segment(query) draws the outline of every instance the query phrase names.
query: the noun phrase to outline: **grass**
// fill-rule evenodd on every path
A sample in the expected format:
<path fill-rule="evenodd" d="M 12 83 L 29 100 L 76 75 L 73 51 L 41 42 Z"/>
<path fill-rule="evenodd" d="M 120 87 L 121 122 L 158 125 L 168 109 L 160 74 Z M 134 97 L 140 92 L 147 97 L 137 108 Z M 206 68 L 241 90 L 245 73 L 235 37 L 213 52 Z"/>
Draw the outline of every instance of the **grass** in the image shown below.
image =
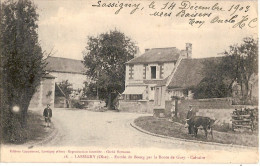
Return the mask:
<path fill-rule="evenodd" d="M 258 147 L 258 135 L 259 134 L 250 132 L 246 133 L 226 132 L 218 132 L 213 130 L 213 138 L 214 136 L 213 140 L 210 134 L 206 140 L 205 135 L 205 134 L 203 130 L 199 130 L 198 135 L 196 138 L 190 135 L 188 135 L 188 130 L 183 124 L 171 122 L 165 119 L 161 119 L 155 118 L 151 116 L 143 116 L 145 117 L 140 117 L 138 118 L 134 121 L 135 125 L 136 125 L 141 128 L 152 133 L 153 133 L 166 136 L 179 138 L 191 140 L 195 140 L 209 142 L 213 142 L 227 144 L 231 144 L 247 146 Z"/>
<path fill-rule="evenodd" d="M 54 129 L 53 125 L 51 123 L 51 127 L 45 127 L 44 120 L 43 116 L 33 112 L 28 112 L 27 127 L 23 129 L 18 134 L 23 135 L 19 137 L 14 141 L 8 140 L 2 140 L 2 143 L 23 144 L 29 142 L 37 142 L 42 140 L 48 136 Z M 17 127 L 18 129 L 16 130 L 21 130 Z"/>

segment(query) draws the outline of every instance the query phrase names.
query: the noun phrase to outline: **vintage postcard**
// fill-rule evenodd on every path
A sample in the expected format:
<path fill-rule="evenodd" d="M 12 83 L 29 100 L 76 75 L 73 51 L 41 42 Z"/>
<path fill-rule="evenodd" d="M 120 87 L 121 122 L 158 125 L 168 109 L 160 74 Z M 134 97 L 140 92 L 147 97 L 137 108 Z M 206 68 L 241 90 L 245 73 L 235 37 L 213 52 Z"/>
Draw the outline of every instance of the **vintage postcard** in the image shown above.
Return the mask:
<path fill-rule="evenodd" d="M 208 164 L 259 164 L 258 57 L 258 0 L 203 1 L 189 0 L 1 0 L 1 31 L 0 35 L 1 69 L 1 127 L 0 161 L 8 163 L 26 162 L 33 163 L 45 162 L 60 163 L 169 163 Z"/>

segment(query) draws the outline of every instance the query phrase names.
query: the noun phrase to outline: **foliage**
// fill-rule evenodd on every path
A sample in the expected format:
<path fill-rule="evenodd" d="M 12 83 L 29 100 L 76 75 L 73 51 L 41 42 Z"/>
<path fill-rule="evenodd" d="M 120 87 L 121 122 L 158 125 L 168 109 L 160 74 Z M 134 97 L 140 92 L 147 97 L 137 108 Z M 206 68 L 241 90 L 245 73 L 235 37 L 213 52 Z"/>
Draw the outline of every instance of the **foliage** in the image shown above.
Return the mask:
<path fill-rule="evenodd" d="M 58 84 L 59 87 L 55 93 L 55 95 L 59 96 L 63 96 L 67 99 L 70 99 L 70 95 L 71 95 L 73 91 L 72 84 L 67 81 L 69 80 L 64 80 L 66 81 L 63 81 L 59 83 Z"/>
<path fill-rule="evenodd" d="M 83 96 L 87 99 L 92 100 L 97 98 L 97 88 L 96 83 L 91 83 L 85 82 L 85 87 L 83 89 Z"/>
<path fill-rule="evenodd" d="M 195 99 L 208 98 L 220 98 L 230 96 L 231 94 L 230 90 L 224 80 L 228 80 L 223 73 L 223 70 L 226 70 L 221 66 L 222 60 L 220 59 L 218 60 L 206 60 L 203 62 L 203 66 L 202 73 L 205 77 L 204 78 L 196 87 L 190 88 L 193 90 Z"/>
<path fill-rule="evenodd" d="M 22 128 L 26 127 L 27 112 L 30 101 L 33 95 L 36 91 L 36 89 L 39 84 L 44 71 L 45 62 L 43 60 L 43 53 L 38 40 L 37 27 L 38 15 L 36 11 L 36 6 L 29 0 L 20 0 L 16 1 L 7 1 L 1 4 L 1 13 L 0 46 L 2 78 L 1 79 L 2 101 L 1 115 L 3 120 L 1 125 L 4 127 L 3 131 L 6 136 L 10 136 L 15 135 L 15 127 L 19 124 Z M 12 113 L 12 107 L 16 105 L 20 107 L 20 112 L 16 113 Z"/>
<path fill-rule="evenodd" d="M 58 96 L 64 96 L 66 99 L 66 107 L 69 108 L 70 106 L 70 96 L 73 92 L 72 84 L 67 81 L 69 80 L 64 80 L 66 81 L 63 81 L 59 83 L 58 82 L 58 86 L 59 87 L 55 88 L 55 95 Z"/>
<path fill-rule="evenodd" d="M 230 69 L 229 77 L 233 80 L 237 82 L 241 87 L 241 97 L 243 102 L 246 103 L 250 100 L 249 92 L 250 90 L 249 83 L 250 85 L 250 79 L 252 78 L 253 74 L 258 74 L 258 40 L 256 40 L 250 37 L 248 37 L 243 39 L 243 43 L 240 45 L 236 45 L 230 46 L 230 47 L 229 51 L 226 51 L 225 54 L 226 56 L 223 63 L 223 65 L 224 63 L 226 68 Z"/>
<path fill-rule="evenodd" d="M 121 92 L 124 90 L 125 72 L 125 62 L 133 58 L 137 51 L 137 47 L 133 41 L 123 33 L 119 32 L 118 30 L 114 30 L 106 33 L 103 33 L 96 37 L 90 36 L 88 39 L 87 45 L 83 53 L 84 57 L 84 64 L 87 68 L 86 75 L 96 82 L 90 85 L 90 89 L 92 85 L 93 86 L 97 87 L 99 91 L 99 97 L 102 99 L 107 99 L 108 105 L 110 109 L 112 105 L 111 98 L 111 93 L 116 91 Z"/>
<path fill-rule="evenodd" d="M 203 69 L 203 74 L 205 77 L 198 86 L 193 89 L 195 93 L 194 96 L 196 98 L 216 98 L 227 97 L 232 95 L 232 86 L 235 81 L 241 86 L 242 95 L 241 97 L 244 103 L 250 100 L 249 95 L 250 88 L 249 83 L 253 75 L 258 73 L 257 66 L 258 68 L 258 42 L 252 38 L 248 37 L 243 39 L 243 43 L 239 45 L 237 44 L 230 46 L 229 50 L 224 52 L 225 56 L 218 61 L 205 61 Z"/>
<path fill-rule="evenodd" d="M 84 108 L 84 104 L 82 104 L 79 102 L 75 102 L 73 105 L 74 108 L 83 109 Z"/>

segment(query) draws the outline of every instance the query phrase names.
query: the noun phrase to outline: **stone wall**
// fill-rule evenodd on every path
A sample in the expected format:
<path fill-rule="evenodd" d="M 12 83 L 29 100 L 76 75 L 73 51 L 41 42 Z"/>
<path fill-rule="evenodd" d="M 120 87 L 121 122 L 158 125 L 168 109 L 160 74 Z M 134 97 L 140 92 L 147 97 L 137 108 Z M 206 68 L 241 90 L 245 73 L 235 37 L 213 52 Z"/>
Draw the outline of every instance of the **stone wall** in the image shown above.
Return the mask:
<path fill-rule="evenodd" d="M 214 99 L 203 99 L 183 100 L 179 100 L 177 110 L 178 108 L 178 116 L 179 116 L 181 120 L 185 121 L 187 113 L 189 109 L 189 105 L 193 105 L 193 110 L 195 111 L 197 116 L 202 116 L 209 117 L 216 120 L 215 124 L 219 125 L 228 124 L 231 128 L 231 119 L 232 119 L 231 115 L 233 111 L 237 108 L 237 109 L 242 108 L 255 108 L 256 106 L 235 105 L 232 105 L 232 102 L 230 98 L 216 98 Z M 170 118 L 171 112 L 170 112 L 172 105 L 172 101 L 167 101 L 165 106 L 165 115 Z"/>
<path fill-rule="evenodd" d="M 135 101 L 130 101 L 120 100 L 119 103 L 119 111 L 123 112 L 127 112 L 144 113 L 148 113 L 153 114 L 154 104 L 154 102 L 152 101 L 143 100 Z"/>
<path fill-rule="evenodd" d="M 230 109 L 201 109 L 196 112 L 196 116 L 200 116 L 209 117 L 216 120 L 215 123 L 218 125 L 227 124 L 231 127 L 232 122 L 231 119 L 232 119 L 231 115 L 234 110 L 234 108 Z"/>
<path fill-rule="evenodd" d="M 55 79 L 53 78 L 43 78 L 41 81 L 40 85 L 37 87 L 37 91 L 36 92 L 33 96 L 30 102 L 29 109 L 38 110 L 34 108 L 36 108 L 41 109 L 45 107 L 46 107 L 47 104 L 50 104 L 53 109 L 54 105 L 54 96 L 55 90 L 54 92 L 55 86 Z"/>
<path fill-rule="evenodd" d="M 205 116 L 210 117 L 214 119 L 218 119 L 221 122 L 231 121 L 227 119 L 231 119 L 231 113 L 234 108 L 231 104 L 231 102 L 230 98 L 215 98 L 213 99 L 202 99 L 178 100 L 177 109 L 179 118 L 183 121 L 185 121 L 187 113 L 189 109 L 189 106 L 192 105 L 193 107 L 193 111 L 196 112 L 196 115 L 201 116 Z M 170 118 L 172 106 L 172 101 L 166 101 L 165 104 L 165 115 Z"/>

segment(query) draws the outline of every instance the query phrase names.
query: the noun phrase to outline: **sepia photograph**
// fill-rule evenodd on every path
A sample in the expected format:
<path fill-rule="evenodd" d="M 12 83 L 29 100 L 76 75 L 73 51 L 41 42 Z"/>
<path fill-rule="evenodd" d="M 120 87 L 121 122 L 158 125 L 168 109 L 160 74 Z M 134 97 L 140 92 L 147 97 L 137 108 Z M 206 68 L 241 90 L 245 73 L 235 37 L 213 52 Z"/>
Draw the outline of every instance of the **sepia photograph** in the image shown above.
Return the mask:
<path fill-rule="evenodd" d="M 0 73 L 0 99 L 1 103 L 0 126 L 0 163 L 125 163 L 224 164 L 259 164 L 259 113 L 258 109 L 259 99 L 258 74 L 258 0 L 214 0 L 72 0 L 0 0 Z"/>

